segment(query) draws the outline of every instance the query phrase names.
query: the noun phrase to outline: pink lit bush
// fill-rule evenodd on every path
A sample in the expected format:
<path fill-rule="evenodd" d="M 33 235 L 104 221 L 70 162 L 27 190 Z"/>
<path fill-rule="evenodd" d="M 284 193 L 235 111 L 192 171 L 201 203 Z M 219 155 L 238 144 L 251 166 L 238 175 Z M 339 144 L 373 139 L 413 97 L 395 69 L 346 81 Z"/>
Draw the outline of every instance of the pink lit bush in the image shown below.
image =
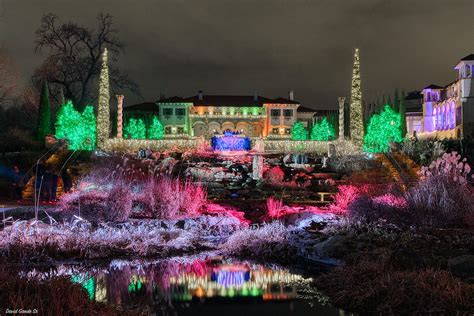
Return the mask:
<path fill-rule="evenodd" d="M 271 197 L 267 199 L 266 203 L 267 211 L 267 215 L 271 218 L 277 218 L 281 216 L 283 212 L 283 204 L 282 200 L 279 200 L 272 197 Z"/>
<path fill-rule="evenodd" d="M 273 166 L 275 167 L 271 167 L 268 171 L 264 173 L 264 180 L 271 184 L 277 185 L 281 185 L 283 181 L 284 177 L 284 172 L 281 167 L 277 166 Z"/>
<path fill-rule="evenodd" d="M 471 168 L 467 162 L 466 158 L 462 159 L 461 155 L 458 155 L 457 152 L 452 152 L 450 153 L 444 153 L 441 157 L 434 161 L 427 167 L 422 167 L 421 173 L 424 178 L 428 178 L 436 176 L 440 176 L 447 177 L 451 181 L 458 182 L 462 184 L 466 184 L 468 176 L 471 172 Z"/>

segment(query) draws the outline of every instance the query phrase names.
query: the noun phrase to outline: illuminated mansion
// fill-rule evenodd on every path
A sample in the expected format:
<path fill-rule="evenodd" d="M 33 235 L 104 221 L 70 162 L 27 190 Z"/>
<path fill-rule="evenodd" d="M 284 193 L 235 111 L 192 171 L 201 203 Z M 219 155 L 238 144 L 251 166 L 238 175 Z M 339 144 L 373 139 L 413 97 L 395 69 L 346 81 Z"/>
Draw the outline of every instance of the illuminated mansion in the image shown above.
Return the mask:
<path fill-rule="evenodd" d="M 421 128 L 420 132 L 422 137 L 436 137 L 440 139 L 447 138 L 465 138 L 474 136 L 474 83 L 473 79 L 474 67 L 474 54 L 470 54 L 460 60 L 454 68 L 457 72 L 457 80 L 444 87 L 431 84 L 422 90 L 423 110 L 421 120 Z"/>
<path fill-rule="evenodd" d="M 157 115 L 164 127 L 166 137 L 178 137 L 201 136 L 208 137 L 228 131 L 237 132 L 252 137 L 261 137 L 289 138 L 292 125 L 297 121 L 300 121 L 309 128 L 317 111 L 301 106 L 299 102 L 294 100 L 294 93 L 290 91 L 288 97 L 272 99 L 256 95 L 251 96 L 241 95 L 206 95 L 200 90 L 197 95 L 185 98 L 176 96 L 159 100 L 155 102 L 148 102 L 129 106 L 124 108 L 124 122 L 133 117 L 139 117 L 147 121 Z"/>

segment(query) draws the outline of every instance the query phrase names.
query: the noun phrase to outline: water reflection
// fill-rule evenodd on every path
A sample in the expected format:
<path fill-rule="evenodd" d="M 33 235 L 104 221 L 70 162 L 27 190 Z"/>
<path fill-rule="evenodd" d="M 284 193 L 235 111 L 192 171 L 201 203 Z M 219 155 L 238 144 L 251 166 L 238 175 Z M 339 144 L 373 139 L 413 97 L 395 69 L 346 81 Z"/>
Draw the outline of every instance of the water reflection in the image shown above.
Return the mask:
<path fill-rule="evenodd" d="M 300 292 L 308 292 L 311 280 L 278 267 L 268 267 L 247 262 L 231 260 L 194 258 L 177 258 L 152 262 L 114 260 L 107 266 L 99 267 L 95 266 L 89 267 L 77 265 L 61 265 L 45 270 L 32 270 L 25 273 L 30 277 L 45 279 L 57 276 L 69 276 L 73 282 L 80 283 L 88 293 L 90 299 L 111 304 L 119 305 L 125 308 L 147 307 L 156 310 L 163 310 L 164 306 L 173 307 L 174 310 L 184 307 L 192 310 L 192 304 L 239 303 L 259 303 L 291 302 L 298 301 L 301 297 Z M 337 316 L 337 309 L 327 308 L 333 312 Z M 322 305 L 320 297 L 318 305 Z"/>

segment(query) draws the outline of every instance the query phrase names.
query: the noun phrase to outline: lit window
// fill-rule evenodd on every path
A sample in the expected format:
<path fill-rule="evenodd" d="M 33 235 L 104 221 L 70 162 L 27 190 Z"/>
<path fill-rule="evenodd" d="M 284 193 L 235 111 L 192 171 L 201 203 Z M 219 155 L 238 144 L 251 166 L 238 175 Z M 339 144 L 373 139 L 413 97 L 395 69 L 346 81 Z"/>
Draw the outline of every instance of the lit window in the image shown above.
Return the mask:
<path fill-rule="evenodd" d="M 171 126 L 166 126 L 165 129 L 165 134 L 171 134 L 172 132 Z"/>
<path fill-rule="evenodd" d="M 272 134 L 279 134 L 279 128 L 273 128 L 272 130 Z"/>

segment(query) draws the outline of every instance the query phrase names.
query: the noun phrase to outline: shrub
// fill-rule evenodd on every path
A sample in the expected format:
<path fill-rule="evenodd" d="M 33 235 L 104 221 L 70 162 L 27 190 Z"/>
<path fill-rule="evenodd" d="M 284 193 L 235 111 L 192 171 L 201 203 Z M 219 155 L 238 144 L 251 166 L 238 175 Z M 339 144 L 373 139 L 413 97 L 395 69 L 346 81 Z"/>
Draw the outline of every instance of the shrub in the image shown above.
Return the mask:
<path fill-rule="evenodd" d="M 271 184 L 280 185 L 283 181 L 284 177 L 284 173 L 283 169 L 279 166 L 273 166 L 275 167 L 271 167 L 264 175 L 264 180 Z"/>
<path fill-rule="evenodd" d="M 110 221 L 124 221 L 128 219 L 131 213 L 132 207 L 132 196 L 129 188 L 125 187 L 122 183 L 117 183 L 119 184 L 114 185 L 108 195 L 106 202 L 106 206 L 107 210 L 104 214 L 105 220 Z"/>
<path fill-rule="evenodd" d="M 291 245 L 288 239 L 289 235 L 288 229 L 280 222 L 275 221 L 260 228 L 253 230 L 251 229 L 247 229 L 239 231 L 233 234 L 221 248 L 222 251 L 228 255 L 239 257 L 250 258 L 264 260 L 290 261 L 292 257 L 296 254 L 296 250 Z"/>
<path fill-rule="evenodd" d="M 453 152 L 449 153 L 444 153 L 441 157 L 434 161 L 427 167 L 421 167 L 421 173 L 424 178 L 428 178 L 434 176 L 442 176 L 447 177 L 451 181 L 458 182 L 462 185 L 466 184 L 468 176 L 471 172 L 471 168 L 467 162 L 466 158 L 462 159 L 461 155 L 458 155 L 457 152 Z"/>
<path fill-rule="evenodd" d="M 473 225 L 472 221 L 474 212 L 474 198 L 468 187 L 452 181 L 447 176 L 439 175 L 431 176 L 421 181 L 407 192 L 406 197 L 408 211 L 416 224 L 422 227 L 429 228 L 456 227 L 467 225 Z"/>
<path fill-rule="evenodd" d="M 282 200 L 279 200 L 272 197 L 269 197 L 266 202 L 267 211 L 267 215 L 271 218 L 277 218 L 279 217 L 283 207 L 283 203 Z"/>
<path fill-rule="evenodd" d="M 398 271 L 389 266 L 384 262 L 360 262 L 356 265 L 340 267 L 334 269 L 316 279 L 316 283 L 321 290 L 330 297 L 330 302 L 349 311 L 379 314 L 391 314 L 395 311 L 399 314 L 414 314 L 438 312 L 442 314 L 464 314 L 472 310 L 472 298 L 474 294 L 474 286 L 457 280 L 447 271 L 428 269 L 413 271 Z"/>

